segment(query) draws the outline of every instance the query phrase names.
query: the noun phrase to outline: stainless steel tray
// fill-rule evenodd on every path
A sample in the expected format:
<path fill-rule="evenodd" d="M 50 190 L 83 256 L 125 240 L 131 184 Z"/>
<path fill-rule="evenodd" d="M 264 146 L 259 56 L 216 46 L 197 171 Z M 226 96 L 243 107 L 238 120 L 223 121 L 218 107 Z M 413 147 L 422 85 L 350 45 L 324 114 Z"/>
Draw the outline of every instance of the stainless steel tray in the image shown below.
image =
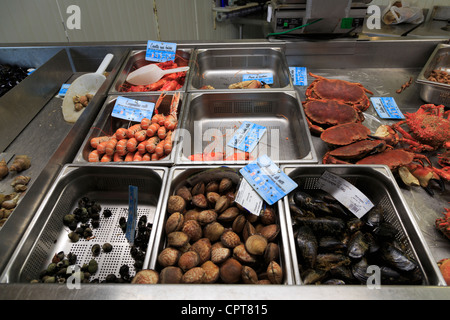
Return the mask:
<path fill-rule="evenodd" d="M 385 166 L 341 165 L 306 165 L 288 166 L 282 166 L 282 170 L 299 185 L 299 189 L 306 190 L 304 191 L 318 189 L 316 184 L 321 175 L 326 171 L 333 173 L 345 179 L 351 183 L 370 199 L 372 203 L 381 206 L 384 211 L 385 219 L 396 227 L 398 231 L 395 238 L 406 248 L 406 252 L 418 262 L 424 277 L 424 281 L 423 285 L 431 285 L 446 286 L 445 282 L 437 266 L 411 212 L 400 191 L 390 170 Z M 293 264 L 293 270 L 296 284 L 302 284 L 299 268 L 297 263 L 298 259 L 292 224 L 291 213 L 289 206 L 289 195 L 284 200 L 288 233 L 289 235 L 290 247 Z"/>
<path fill-rule="evenodd" d="M 260 91 L 269 90 L 293 90 L 294 88 L 290 78 L 289 68 L 285 57 L 280 48 L 238 48 L 196 49 L 194 56 L 194 62 L 191 67 L 188 85 L 188 91 L 205 90 L 201 88 L 208 85 L 214 87 L 215 90 L 227 90 L 238 91 L 243 89 L 227 89 L 231 84 L 243 81 L 242 77 L 247 74 L 257 74 L 270 73 L 273 77 L 273 84 L 270 84 L 271 89 L 262 88 L 245 90 L 256 90 Z"/>
<path fill-rule="evenodd" d="M 147 61 L 145 58 L 146 50 L 131 50 L 124 64 L 118 74 L 115 81 L 110 89 L 109 94 L 131 95 L 138 94 L 145 94 L 149 92 L 125 92 L 121 91 L 121 87 L 126 83 L 126 79 L 129 74 L 134 70 L 154 62 Z M 176 52 L 176 57 L 174 61 L 179 67 L 184 66 L 189 66 L 191 61 L 192 49 L 178 49 Z M 182 87 L 178 91 L 184 92 L 186 89 L 189 75 L 191 71 L 187 71 L 185 81 Z"/>
<path fill-rule="evenodd" d="M 421 87 L 420 96 L 425 102 L 438 105 L 442 104 L 450 108 L 450 85 L 428 80 L 429 75 L 432 71 L 438 69 L 450 73 L 450 45 L 446 44 L 438 44 L 419 75 L 416 81 Z"/>
<path fill-rule="evenodd" d="M 226 146 L 234 133 L 241 125 L 244 120 L 267 127 L 266 132 L 250 155 L 255 159 L 260 155 L 267 154 L 275 163 L 318 163 L 317 158 L 301 104 L 298 95 L 295 91 L 289 92 L 269 92 L 265 91 L 255 92 L 249 92 L 215 93 L 199 92 L 189 94 L 180 137 L 180 144 L 177 150 L 176 161 L 177 165 L 212 163 L 217 164 L 241 164 L 246 162 L 245 160 L 221 161 L 210 161 L 203 159 L 191 161 L 190 156 L 196 154 L 202 154 L 205 150 L 219 152 L 224 152 L 227 156 L 239 151 Z"/>
<path fill-rule="evenodd" d="M 171 168 L 169 172 L 168 177 L 165 195 L 161 209 L 161 215 L 155 233 L 155 242 L 154 240 L 152 255 L 149 262 L 149 268 L 160 271 L 161 267 L 158 263 L 157 259 L 160 252 L 167 246 L 165 228 L 165 223 L 169 215 L 167 212 L 167 202 L 169 197 L 174 194 L 176 190 L 182 186 L 192 186 L 201 181 L 208 182 L 215 179 L 220 179 L 227 176 L 235 182 L 239 183 L 242 176 L 239 173 L 239 169 L 243 167 L 235 166 L 220 167 L 216 166 L 177 166 Z M 273 208 L 278 212 L 278 221 L 280 228 L 280 232 L 278 236 L 278 243 L 280 250 L 279 263 L 283 270 L 283 280 L 282 284 L 293 284 L 293 274 L 292 274 L 288 240 L 283 208 L 282 201 L 279 201 Z M 215 284 L 210 285 L 223 285 L 220 281 Z"/>
<path fill-rule="evenodd" d="M 91 164 L 89 163 L 89 154 L 93 149 L 90 144 L 90 140 L 95 137 L 108 135 L 108 136 L 112 135 L 120 128 L 127 128 L 134 124 L 134 122 L 112 117 L 111 114 L 118 96 L 112 95 L 107 97 L 102 108 L 99 113 L 75 158 L 74 157 L 73 163 Z M 92 164 L 101 165 L 126 165 L 130 164 L 149 165 L 157 165 L 170 166 L 174 164 L 175 160 L 175 156 L 179 138 L 179 130 L 175 128 L 173 139 L 173 145 L 172 152 L 164 158 L 156 161 L 115 162 L 97 162 Z M 157 111 L 168 116 L 170 108 L 170 105 L 173 97 L 173 93 L 168 92 L 161 103 Z M 145 95 L 125 96 L 128 98 L 143 101 L 152 102 L 156 103 L 161 93 L 148 93 Z M 185 106 L 185 95 L 181 92 L 178 110 L 178 127 L 179 129 Z"/>
<path fill-rule="evenodd" d="M 130 266 L 130 275 L 134 275 L 135 271 L 133 266 L 134 260 L 130 254 L 131 245 L 126 238 L 119 225 L 119 220 L 122 216 L 128 219 L 128 188 L 130 184 L 138 187 L 137 219 L 146 214 L 148 223 L 156 226 L 163 196 L 168 169 L 160 167 L 122 166 L 89 166 L 68 164 L 64 166 L 35 215 L 2 275 L 0 283 L 26 283 L 33 279 L 39 279 L 40 272 L 46 269 L 55 254 L 63 250 L 66 255 L 70 252 L 77 254 L 77 265 L 81 266 L 92 259 L 91 246 L 96 243 L 101 246 L 108 241 L 113 247 L 112 251 L 108 253 L 103 252 L 95 258 L 98 263 L 98 271 L 90 278 L 97 278 L 101 281 L 105 279 L 107 275 L 112 274 L 119 276 L 119 269 L 124 263 Z M 83 238 L 73 244 L 68 237 L 70 229 L 63 224 L 63 217 L 78 207 L 78 201 L 85 196 L 91 199 L 95 199 L 102 207 L 100 214 L 100 224 L 98 228 L 93 228 L 93 237 L 90 241 Z M 146 252 L 146 258 L 148 262 L 152 248 L 153 229 Z M 110 209 L 113 214 L 106 219 L 103 215 L 105 209 Z"/>

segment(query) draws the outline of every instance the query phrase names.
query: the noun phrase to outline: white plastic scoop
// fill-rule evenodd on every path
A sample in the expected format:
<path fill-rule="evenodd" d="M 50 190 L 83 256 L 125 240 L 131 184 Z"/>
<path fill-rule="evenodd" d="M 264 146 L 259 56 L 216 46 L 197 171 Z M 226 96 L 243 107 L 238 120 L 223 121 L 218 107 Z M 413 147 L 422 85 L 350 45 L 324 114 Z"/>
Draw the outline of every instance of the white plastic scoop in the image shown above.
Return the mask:
<path fill-rule="evenodd" d="M 130 73 L 126 79 L 127 82 L 133 85 L 145 85 L 149 84 L 154 83 L 160 80 L 164 75 L 173 73 L 186 71 L 189 70 L 189 66 L 163 70 L 155 64 L 149 64 L 134 71 Z"/>
<path fill-rule="evenodd" d="M 101 86 L 106 79 L 106 78 L 103 74 L 106 69 L 110 63 L 114 56 L 113 54 L 107 54 L 103 60 L 99 67 L 95 73 L 91 73 L 85 74 L 77 78 L 70 86 L 65 95 L 63 102 L 62 109 L 64 120 L 68 122 L 72 123 L 76 122 L 86 107 L 80 111 L 76 111 L 74 106 L 73 97 L 77 95 L 85 95 L 88 93 L 95 95 L 97 91 Z"/>

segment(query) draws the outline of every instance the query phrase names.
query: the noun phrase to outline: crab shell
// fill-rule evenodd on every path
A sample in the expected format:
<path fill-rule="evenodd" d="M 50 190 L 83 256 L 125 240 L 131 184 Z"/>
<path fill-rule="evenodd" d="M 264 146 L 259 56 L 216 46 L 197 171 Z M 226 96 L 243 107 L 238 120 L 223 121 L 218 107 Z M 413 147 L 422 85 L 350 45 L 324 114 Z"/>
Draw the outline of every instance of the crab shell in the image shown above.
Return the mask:
<path fill-rule="evenodd" d="M 370 100 L 365 93 L 374 94 L 359 83 L 354 83 L 338 79 L 330 79 L 309 73 L 310 76 L 317 78 L 309 86 L 306 91 L 307 98 L 320 99 L 335 100 L 355 107 L 361 111 L 364 111 L 368 109 L 370 105 Z"/>
<path fill-rule="evenodd" d="M 435 224 L 436 228 L 440 231 L 449 239 L 450 239 L 450 208 L 444 208 L 445 212 L 443 213 L 443 217 L 439 218 L 436 219 Z M 447 264 L 449 264 L 448 268 L 449 268 L 448 272 L 449 278 L 450 280 L 450 263 Z"/>
<path fill-rule="evenodd" d="M 377 152 L 381 152 L 385 150 L 387 146 L 385 141 L 380 140 L 361 140 L 345 146 L 337 148 L 326 153 L 323 158 L 322 162 L 325 164 L 331 164 L 348 163 L 348 161 L 361 159 L 369 154 Z"/>
<path fill-rule="evenodd" d="M 374 164 L 383 164 L 388 166 L 392 170 L 399 168 L 399 167 L 408 165 L 412 163 L 416 160 L 420 161 L 423 159 L 429 162 L 429 161 L 425 156 L 411 152 L 401 149 L 388 149 L 383 152 L 366 157 L 358 161 L 357 164 L 373 165 Z"/>
<path fill-rule="evenodd" d="M 310 130 L 314 133 L 321 133 L 328 127 L 346 123 L 358 123 L 364 120 L 363 114 L 353 107 L 333 100 L 320 100 L 312 99 L 303 103 L 303 107 L 309 123 Z"/>
<path fill-rule="evenodd" d="M 446 258 L 448 259 L 443 259 L 438 262 L 438 266 L 442 275 L 448 286 L 450 285 L 450 259 Z M 447 208 L 446 210 L 448 210 Z"/>
<path fill-rule="evenodd" d="M 320 136 L 321 139 L 328 144 L 334 146 L 341 146 L 348 145 L 354 142 L 367 139 L 370 134 L 370 129 L 363 125 L 359 123 L 346 123 L 331 127 L 325 130 Z"/>

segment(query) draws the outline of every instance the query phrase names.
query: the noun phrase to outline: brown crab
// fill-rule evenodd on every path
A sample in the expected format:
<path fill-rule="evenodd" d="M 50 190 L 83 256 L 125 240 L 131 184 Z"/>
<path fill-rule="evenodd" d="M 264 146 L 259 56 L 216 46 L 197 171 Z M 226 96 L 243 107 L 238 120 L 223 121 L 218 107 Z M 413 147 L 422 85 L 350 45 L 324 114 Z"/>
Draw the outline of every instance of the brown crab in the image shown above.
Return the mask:
<path fill-rule="evenodd" d="M 363 125 L 359 123 L 345 123 L 328 128 L 321 133 L 320 138 L 328 144 L 335 147 L 348 145 L 354 142 L 368 139 L 370 133 L 370 129 Z"/>
<path fill-rule="evenodd" d="M 388 146 L 385 141 L 381 140 L 373 140 L 369 139 L 355 142 L 351 144 L 334 149 L 329 151 L 323 156 L 322 163 L 325 164 L 346 164 L 354 162 L 371 154 L 384 151 Z"/>
<path fill-rule="evenodd" d="M 364 116 L 359 110 L 349 105 L 333 100 L 325 100 L 311 99 L 303 103 L 303 107 L 306 115 L 310 131 L 314 134 L 321 134 L 326 128 L 337 125 L 347 123 L 359 123 L 364 121 Z"/>
<path fill-rule="evenodd" d="M 355 107 L 361 111 L 364 111 L 368 109 L 370 105 L 370 101 L 366 94 L 367 93 L 372 95 L 373 93 L 367 89 L 361 84 L 338 79 L 329 79 L 321 76 L 315 75 L 310 72 L 309 75 L 316 78 L 309 86 L 305 92 L 307 99 L 313 98 L 314 99 L 318 99 L 335 100 Z"/>

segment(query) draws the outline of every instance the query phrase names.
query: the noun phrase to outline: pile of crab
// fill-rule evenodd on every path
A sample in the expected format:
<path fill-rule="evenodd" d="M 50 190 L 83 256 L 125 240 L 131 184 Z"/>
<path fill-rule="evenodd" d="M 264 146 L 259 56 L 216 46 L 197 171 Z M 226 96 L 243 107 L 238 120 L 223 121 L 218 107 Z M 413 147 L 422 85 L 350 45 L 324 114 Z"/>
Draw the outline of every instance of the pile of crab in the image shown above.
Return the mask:
<path fill-rule="evenodd" d="M 427 104 L 421 106 L 416 113 L 405 113 L 405 119 L 390 126 L 382 124 L 373 135 L 368 128 L 359 123 L 350 123 L 338 125 L 324 130 L 320 137 L 330 146 L 330 150 L 324 155 L 322 162 L 328 164 L 350 163 L 363 164 L 383 164 L 388 166 L 394 173 L 398 173 L 403 182 L 408 185 L 420 185 L 433 196 L 433 191 L 430 186 L 430 181 L 436 181 L 444 191 L 444 180 L 450 180 L 449 169 L 450 153 L 447 148 L 450 140 L 450 121 L 448 117 L 448 113 L 444 111 L 444 106 Z M 438 156 L 438 162 L 443 168 L 436 168 L 424 153 L 435 151 L 442 148 L 446 150 Z"/>

